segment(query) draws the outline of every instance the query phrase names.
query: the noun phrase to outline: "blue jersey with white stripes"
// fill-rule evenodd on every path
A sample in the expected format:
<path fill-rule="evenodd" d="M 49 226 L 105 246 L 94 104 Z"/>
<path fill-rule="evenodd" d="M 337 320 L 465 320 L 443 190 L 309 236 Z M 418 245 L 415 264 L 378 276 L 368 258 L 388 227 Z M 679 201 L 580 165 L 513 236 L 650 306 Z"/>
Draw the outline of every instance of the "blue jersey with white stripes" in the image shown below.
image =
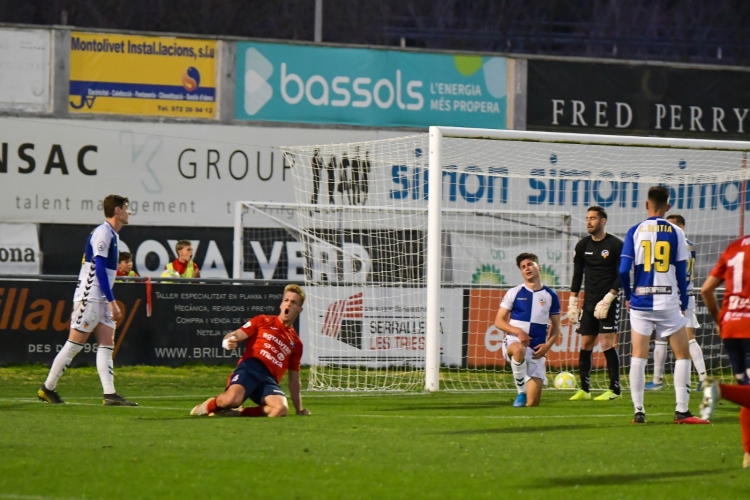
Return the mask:
<path fill-rule="evenodd" d="M 513 326 L 520 328 L 531 337 L 530 347 L 534 348 L 546 341 L 550 316 L 560 314 L 560 304 L 557 294 L 551 289 L 545 286 L 537 290 L 532 290 L 523 284 L 513 288 L 505 294 L 500 307 L 511 311 L 509 323 Z"/>
<path fill-rule="evenodd" d="M 625 239 L 621 257 L 620 274 L 627 282 L 627 288 L 623 282 L 623 288 L 632 309 L 647 311 L 656 310 L 685 309 L 687 304 L 687 278 L 686 271 L 689 254 L 684 232 L 677 226 L 662 218 L 654 216 L 634 226 L 629 230 Z M 634 265 L 634 277 L 632 291 L 629 285 L 629 272 Z M 684 305 L 681 300 L 681 295 L 685 296 Z"/>

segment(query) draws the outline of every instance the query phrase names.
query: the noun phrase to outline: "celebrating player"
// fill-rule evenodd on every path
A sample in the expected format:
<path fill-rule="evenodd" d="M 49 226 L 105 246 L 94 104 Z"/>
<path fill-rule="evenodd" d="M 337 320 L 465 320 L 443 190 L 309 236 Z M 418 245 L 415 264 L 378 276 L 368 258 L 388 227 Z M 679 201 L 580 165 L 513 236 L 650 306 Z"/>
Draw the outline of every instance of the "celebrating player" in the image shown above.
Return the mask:
<path fill-rule="evenodd" d="M 558 297 L 554 291 L 541 284 L 538 259 L 536 255 L 529 253 L 522 253 L 515 258 L 525 283 L 508 291 L 503 298 L 495 320 L 495 326 L 505 332 L 503 344 L 503 354 L 510 362 L 518 393 L 517 397 L 513 404 L 514 407 L 539 406 L 545 373 L 545 356 L 560 334 L 560 309 Z"/>
<path fill-rule="evenodd" d="M 743 468 L 750 468 L 750 255 L 746 255 L 745 247 L 750 246 L 750 235 L 732 242 L 719 258 L 718 262 L 703 285 L 701 292 L 705 304 L 718 328 L 738 385 L 718 384 L 712 382 L 704 390 L 704 397 L 701 407 L 701 418 L 711 419 L 714 408 L 719 398 L 726 399 L 742 406 L 740 414 L 744 452 Z M 715 289 L 725 281 L 725 292 L 720 313 L 716 300 Z"/>
<path fill-rule="evenodd" d="M 97 370 L 102 384 L 104 396 L 103 404 L 107 406 L 138 406 L 116 393 L 114 385 L 113 364 L 112 360 L 116 323 L 122 315 L 112 292 L 118 265 L 118 231 L 129 222 L 128 198 L 116 195 L 108 195 L 103 201 L 103 205 L 106 221 L 95 228 L 88 237 L 77 287 L 74 296 L 74 306 L 68 340 L 55 358 L 45 382 L 38 391 L 38 398 L 52 404 L 60 404 L 64 403 L 56 391 L 57 383 L 73 359 L 84 347 L 91 333 L 94 332 L 98 345 L 96 360 Z"/>
<path fill-rule="evenodd" d="M 686 238 L 689 254 L 687 265 L 687 277 L 688 309 L 684 312 L 687 320 L 686 330 L 689 341 L 688 345 L 691 359 L 699 377 L 699 384 L 697 390 L 701 390 L 707 375 L 702 350 L 695 338 L 695 328 L 700 328 L 695 312 L 695 297 L 693 293 L 693 276 L 695 268 L 696 256 L 694 245 L 690 240 Z M 654 350 L 654 373 L 653 380 L 645 385 L 645 390 L 659 390 L 663 388 L 662 380 L 667 354 L 667 342 L 657 339 Z M 685 218 L 678 214 L 670 214 L 666 219 L 684 231 L 685 225 Z"/>
<path fill-rule="evenodd" d="M 688 307 L 687 284 L 687 262 L 689 254 L 684 234 L 680 228 L 663 219 L 669 207 L 669 190 L 661 185 L 649 188 L 646 204 L 648 219 L 632 227 L 627 233 L 622 252 L 619 269 L 621 282 L 630 312 L 632 351 L 630 375 L 631 395 L 635 410 L 634 423 L 647 423 L 643 401 L 646 367 L 651 333 L 655 330 L 657 340 L 668 339 L 676 358 L 674 374 L 674 383 L 676 399 L 675 423 L 688 424 L 704 424 L 709 422 L 693 416 L 688 409 L 690 381 L 690 365 L 687 335 L 685 330 L 686 320 L 682 313 Z M 631 294 L 630 279 L 630 269 L 635 266 L 633 289 Z"/>
<path fill-rule="evenodd" d="M 288 407 L 286 396 L 278 384 L 289 369 L 289 387 L 293 404 L 298 415 L 307 415 L 311 413 L 302 407 L 300 373 L 300 363 L 303 350 L 301 340 L 292 325 L 302 310 L 305 299 L 305 292 L 297 285 L 286 285 L 284 292 L 279 316 L 260 315 L 251 319 L 239 329 L 225 336 L 223 342 L 224 349 L 235 350 L 239 342 L 248 339 L 244 354 L 229 378 L 225 391 L 216 397 L 211 398 L 193 408 L 190 414 L 197 416 L 207 415 L 261 417 L 283 417 L 287 415 Z M 248 398 L 258 406 L 238 409 Z"/>
<path fill-rule="evenodd" d="M 602 207 L 592 206 L 587 210 L 586 222 L 589 235 L 581 239 L 576 246 L 574 256 L 574 271 L 568 308 L 568 317 L 572 324 L 579 323 L 578 296 L 585 273 L 585 296 L 580 322 L 577 332 L 581 335 L 581 347 L 579 355 L 579 367 L 582 387 L 569 399 L 575 401 L 591 399 L 590 388 L 590 377 L 592 366 L 592 354 L 598 335 L 606 361 L 610 382 L 609 390 L 594 399 L 598 401 L 607 401 L 621 398 L 619 359 L 615 345 L 619 315 L 619 305 L 618 294 L 620 283 L 618 268 L 623 242 L 618 238 L 605 232 L 607 213 Z"/>

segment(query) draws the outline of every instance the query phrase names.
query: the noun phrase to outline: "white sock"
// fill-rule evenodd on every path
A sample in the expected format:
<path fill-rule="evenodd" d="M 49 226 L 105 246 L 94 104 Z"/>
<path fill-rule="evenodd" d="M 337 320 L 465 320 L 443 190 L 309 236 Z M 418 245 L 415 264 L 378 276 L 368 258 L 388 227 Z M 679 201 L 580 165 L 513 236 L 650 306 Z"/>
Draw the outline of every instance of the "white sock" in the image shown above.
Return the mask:
<path fill-rule="evenodd" d="M 674 377 L 674 384 L 676 399 L 676 411 L 680 412 L 684 412 L 688 411 L 688 407 L 690 386 L 690 360 L 686 359 L 677 359 L 675 362 Z"/>
<path fill-rule="evenodd" d="M 103 346 L 99 345 L 96 358 L 97 370 L 99 374 L 103 389 L 103 394 L 115 394 L 114 379 L 114 374 L 112 358 L 113 350 L 113 346 Z"/>
<path fill-rule="evenodd" d="M 700 346 L 694 338 L 693 340 L 689 341 L 689 350 L 693 365 L 698 373 L 699 378 L 700 382 L 706 380 L 707 376 L 703 354 L 702 350 Z"/>
<path fill-rule="evenodd" d="M 644 406 L 645 369 L 646 368 L 647 360 L 642 358 L 631 357 L 631 367 L 629 377 L 630 380 L 631 396 L 634 406 L 635 412 L 645 413 Z"/>
<path fill-rule="evenodd" d="M 511 363 L 512 371 L 515 381 L 516 386 L 519 394 L 526 393 L 527 365 L 525 360 L 518 364 L 515 360 L 511 359 Z"/>
<path fill-rule="evenodd" d="M 654 351 L 654 366 L 653 383 L 656 384 L 662 383 L 662 378 L 664 373 L 667 354 L 667 342 L 663 341 L 656 341 Z"/>
<path fill-rule="evenodd" d="M 76 343 L 68 340 L 57 355 L 54 360 L 47 378 L 44 384 L 48 390 L 55 390 L 57 383 L 73 359 L 83 348 L 83 344 Z"/>

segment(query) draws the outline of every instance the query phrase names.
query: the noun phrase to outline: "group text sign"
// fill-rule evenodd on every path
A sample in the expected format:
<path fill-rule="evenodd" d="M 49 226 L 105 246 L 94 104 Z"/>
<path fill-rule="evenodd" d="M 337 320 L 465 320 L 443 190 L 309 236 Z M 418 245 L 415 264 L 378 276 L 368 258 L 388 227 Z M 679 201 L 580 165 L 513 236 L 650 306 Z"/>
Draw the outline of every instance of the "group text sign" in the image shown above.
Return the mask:
<path fill-rule="evenodd" d="M 195 118 L 212 118 L 216 116 L 217 95 L 216 82 L 216 71 L 217 45 L 215 41 L 177 38 L 140 36 L 111 33 L 94 33 L 72 32 L 70 52 L 70 84 L 68 109 L 72 113 L 97 113 Z"/>
<path fill-rule="evenodd" d="M 532 130 L 665 136 L 722 139 L 747 139 L 750 128 L 750 71 L 690 69 L 640 64 L 615 64 L 530 60 L 528 64 L 528 88 L 527 129 Z"/>
<path fill-rule="evenodd" d="M 248 120 L 340 124 L 392 127 L 396 126 L 425 127 L 432 125 L 465 126 L 499 129 L 506 129 L 507 81 L 507 59 L 500 57 L 419 53 L 389 50 L 378 50 L 244 42 L 237 43 L 236 82 L 236 118 Z"/>
<path fill-rule="evenodd" d="M 232 227 L 235 203 L 240 200 L 294 203 L 293 169 L 278 147 L 284 144 L 316 144 L 373 140 L 396 136 L 400 132 L 392 131 L 223 126 L 216 124 L 192 124 L 9 118 L 0 118 L 0 212 L 5 222 L 97 224 L 103 219 L 102 199 L 112 193 L 129 197 L 132 225 L 215 227 Z M 268 224 L 269 218 L 257 215 L 258 223 Z M 284 213 L 284 221 L 296 218 L 295 214 Z"/>

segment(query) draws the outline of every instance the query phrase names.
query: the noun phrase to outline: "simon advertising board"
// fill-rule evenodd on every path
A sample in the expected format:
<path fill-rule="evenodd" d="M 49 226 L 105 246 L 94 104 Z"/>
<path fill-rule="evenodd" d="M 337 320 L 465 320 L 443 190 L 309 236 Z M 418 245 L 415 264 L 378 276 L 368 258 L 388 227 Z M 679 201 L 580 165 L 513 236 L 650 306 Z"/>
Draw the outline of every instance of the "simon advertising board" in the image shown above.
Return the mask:
<path fill-rule="evenodd" d="M 141 36 L 112 33 L 87 33 L 73 31 L 71 35 L 70 60 L 70 84 L 68 110 L 72 113 L 98 113 L 193 118 L 214 118 L 217 113 L 217 41 L 166 37 Z"/>
<path fill-rule="evenodd" d="M 387 50 L 323 47 L 304 45 L 238 42 L 236 53 L 236 119 L 247 120 L 358 125 L 380 127 L 427 127 L 431 125 L 467 126 L 500 129 L 506 129 L 507 90 L 507 58 L 426 53 Z"/>
<path fill-rule="evenodd" d="M 289 128 L 224 126 L 215 124 L 169 124 L 134 122 L 65 120 L 36 120 L 2 117 L 0 127 L 4 131 L 0 141 L 0 212 L 6 222 L 97 224 L 102 217 L 101 200 L 108 194 L 114 193 L 129 197 L 133 225 L 228 227 L 233 225 L 234 204 L 241 200 L 295 203 L 292 166 L 285 162 L 279 145 L 363 141 L 404 135 L 395 132 Z"/>
<path fill-rule="evenodd" d="M 45 30 L 28 30 L 0 29 L 0 110 L 9 111 L 42 112 L 49 112 L 51 107 L 50 91 L 51 73 L 51 31 Z"/>
<path fill-rule="evenodd" d="M 527 130 L 622 134 L 748 140 L 750 128 L 750 72 L 743 70 L 679 68 L 662 65 L 574 62 L 564 61 L 528 60 Z"/>

